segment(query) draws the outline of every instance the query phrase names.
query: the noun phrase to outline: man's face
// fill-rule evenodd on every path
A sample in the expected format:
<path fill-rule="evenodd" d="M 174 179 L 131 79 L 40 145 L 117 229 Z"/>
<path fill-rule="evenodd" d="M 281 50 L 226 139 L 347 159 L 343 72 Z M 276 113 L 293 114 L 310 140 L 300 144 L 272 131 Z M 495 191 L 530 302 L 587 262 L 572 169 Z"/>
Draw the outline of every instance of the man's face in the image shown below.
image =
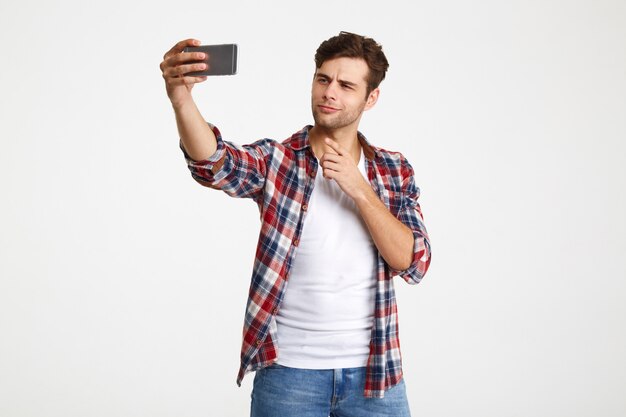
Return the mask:
<path fill-rule="evenodd" d="M 342 57 L 325 61 L 316 72 L 313 80 L 311 101 L 314 120 L 316 125 L 328 129 L 337 129 L 353 125 L 357 127 L 363 111 L 372 107 L 376 102 L 378 95 L 378 88 L 366 95 L 367 89 L 366 79 L 370 70 L 363 59 Z"/>

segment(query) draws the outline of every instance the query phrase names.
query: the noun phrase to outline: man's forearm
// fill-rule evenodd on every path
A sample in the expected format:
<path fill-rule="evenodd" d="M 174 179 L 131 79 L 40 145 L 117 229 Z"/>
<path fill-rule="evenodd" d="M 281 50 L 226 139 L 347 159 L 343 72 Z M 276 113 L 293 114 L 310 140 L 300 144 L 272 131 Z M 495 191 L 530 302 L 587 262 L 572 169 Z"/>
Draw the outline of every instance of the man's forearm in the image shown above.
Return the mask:
<path fill-rule="evenodd" d="M 173 106 L 175 112 L 178 131 L 181 140 L 187 154 L 196 161 L 205 160 L 214 154 L 217 148 L 217 140 L 213 132 L 201 115 L 194 101 L 191 100 L 181 104 Z"/>
<path fill-rule="evenodd" d="M 366 187 L 364 193 L 354 200 L 366 224 L 374 242 L 381 255 L 390 266 L 395 269 L 400 271 L 408 268 L 411 264 L 413 259 L 414 237 L 411 229 L 398 220 L 388 209 L 375 193 L 371 187 Z"/>

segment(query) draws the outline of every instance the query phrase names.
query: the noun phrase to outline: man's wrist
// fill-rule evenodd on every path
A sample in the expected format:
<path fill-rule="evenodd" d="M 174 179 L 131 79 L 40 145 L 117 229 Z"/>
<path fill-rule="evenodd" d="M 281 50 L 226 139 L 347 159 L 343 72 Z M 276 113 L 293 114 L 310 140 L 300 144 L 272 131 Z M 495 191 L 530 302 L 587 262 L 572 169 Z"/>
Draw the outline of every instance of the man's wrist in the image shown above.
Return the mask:
<path fill-rule="evenodd" d="M 372 188 L 368 183 L 364 182 L 364 186 L 360 190 L 353 199 L 358 208 L 360 208 L 366 205 L 372 206 L 375 201 L 379 201 L 379 199 L 375 192 Z"/>
<path fill-rule="evenodd" d="M 191 99 L 191 95 L 188 99 L 185 99 L 171 102 L 173 108 L 175 112 L 185 111 L 184 110 L 195 105 L 195 104 L 192 97 Z"/>

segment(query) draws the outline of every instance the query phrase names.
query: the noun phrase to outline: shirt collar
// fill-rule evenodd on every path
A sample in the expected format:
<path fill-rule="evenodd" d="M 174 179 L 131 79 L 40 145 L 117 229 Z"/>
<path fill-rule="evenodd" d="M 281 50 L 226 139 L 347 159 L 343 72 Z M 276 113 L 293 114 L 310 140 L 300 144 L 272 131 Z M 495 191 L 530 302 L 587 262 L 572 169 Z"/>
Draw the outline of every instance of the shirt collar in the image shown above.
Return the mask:
<path fill-rule="evenodd" d="M 290 138 L 286 140 L 283 144 L 297 151 L 310 146 L 309 137 L 309 130 L 314 126 L 310 125 L 306 125 L 303 129 L 296 133 Z M 361 132 L 357 132 L 357 136 L 363 150 L 363 153 L 366 159 L 371 160 L 380 155 L 378 148 L 370 144 Z"/>

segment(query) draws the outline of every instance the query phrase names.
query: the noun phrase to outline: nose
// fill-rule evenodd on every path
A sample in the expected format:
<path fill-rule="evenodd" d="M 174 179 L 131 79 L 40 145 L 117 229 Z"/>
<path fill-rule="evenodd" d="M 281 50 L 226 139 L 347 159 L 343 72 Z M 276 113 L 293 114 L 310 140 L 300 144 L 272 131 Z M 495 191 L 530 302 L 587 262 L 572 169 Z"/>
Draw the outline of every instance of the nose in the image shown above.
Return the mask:
<path fill-rule="evenodd" d="M 324 92 L 323 98 L 327 100 L 335 100 L 336 98 L 336 88 L 335 83 L 336 82 L 332 81 L 327 84 L 325 89 Z"/>

